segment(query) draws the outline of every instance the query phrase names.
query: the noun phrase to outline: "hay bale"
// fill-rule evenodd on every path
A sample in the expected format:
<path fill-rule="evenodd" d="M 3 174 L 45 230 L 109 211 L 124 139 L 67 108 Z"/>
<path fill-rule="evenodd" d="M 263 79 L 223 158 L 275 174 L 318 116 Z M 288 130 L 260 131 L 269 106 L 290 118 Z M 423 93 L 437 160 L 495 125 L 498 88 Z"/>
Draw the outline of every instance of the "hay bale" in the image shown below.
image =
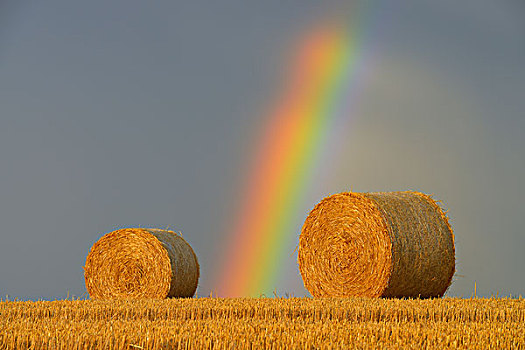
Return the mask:
<path fill-rule="evenodd" d="M 307 217 L 300 235 L 298 255 L 299 268 L 306 288 L 315 297 L 332 296 L 336 297 L 357 296 L 380 297 L 441 297 L 450 286 L 455 269 L 455 251 L 453 234 L 446 215 L 430 196 L 417 192 L 383 192 L 381 193 L 342 193 L 329 196 L 316 205 Z"/>
<path fill-rule="evenodd" d="M 90 297 L 95 299 L 189 297 L 194 295 L 197 286 L 199 275 L 199 266 L 196 255 L 190 246 L 179 234 L 167 230 L 135 228 L 126 228 L 111 232 L 105 235 L 93 245 L 87 257 L 85 267 L 85 283 Z"/>

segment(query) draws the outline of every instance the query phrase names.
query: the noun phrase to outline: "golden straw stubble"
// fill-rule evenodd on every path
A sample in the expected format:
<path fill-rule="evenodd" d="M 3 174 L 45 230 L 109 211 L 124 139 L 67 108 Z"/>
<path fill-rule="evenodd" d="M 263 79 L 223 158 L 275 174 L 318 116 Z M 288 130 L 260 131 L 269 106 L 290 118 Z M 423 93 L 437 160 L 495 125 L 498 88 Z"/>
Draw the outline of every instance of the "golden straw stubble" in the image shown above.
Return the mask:
<path fill-rule="evenodd" d="M 199 266 L 196 255 L 189 244 L 178 234 L 169 230 L 134 228 L 126 228 L 111 232 L 105 235 L 94 244 L 87 257 L 84 269 L 86 288 L 92 299 L 147 298 L 188 297 L 193 296 L 197 287 L 199 275 Z"/>
<path fill-rule="evenodd" d="M 84 349 L 97 350 L 120 349 L 193 349 L 375 349 L 403 350 L 408 349 L 466 349 L 470 350 L 503 349 L 525 349 L 525 299 L 459 299 L 447 298 L 427 300 L 406 300 L 357 298 L 189 298 L 114 300 L 110 302 L 99 300 L 0 301 L 0 349 Z"/>
<path fill-rule="evenodd" d="M 455 252 L 453 234 L 445 214 L 431 197 L 419 192 L 401 192 L 355 193 L 351 192 L 335 194 L 324 199 L 310 212 L 303 226 L 299 240 L 298 263 L 305 287 L 314 297 L 335 297 L 356 296 L 379 297 L 441 297 L 450 285 L 455 269 Z"/>

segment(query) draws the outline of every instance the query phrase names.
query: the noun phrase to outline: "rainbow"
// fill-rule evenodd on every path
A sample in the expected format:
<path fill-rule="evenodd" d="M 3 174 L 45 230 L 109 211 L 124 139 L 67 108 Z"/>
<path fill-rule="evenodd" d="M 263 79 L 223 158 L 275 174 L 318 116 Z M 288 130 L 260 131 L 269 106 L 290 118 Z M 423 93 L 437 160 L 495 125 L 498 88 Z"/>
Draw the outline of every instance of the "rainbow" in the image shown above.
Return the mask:
<path fill-rule="evenodd" d="M 284 259 L 290 259 L 290 243 L 298 237 L 297 224 L 307 213 L 299 212 L 305 191 L 311 183 L 314 170 L 319 163 L 324 145 L 333 131 L 338 118 L 348 119 L 348 111 L 349 95 L 357 69 L 360 43 L 357 35 L 352 35 L 352 31 L 334 21 L 328 21 L 316 26 L 294 50 L 297 54 L 292 63 L 285 93 L 267 118 L 267 125 L 261 136 L 245 186 L 241 205 L 227 242 L 224 262 L 216 274 L 215 295 L 224 297 L 272 295 L 279 277 L 280 266 Z"/>

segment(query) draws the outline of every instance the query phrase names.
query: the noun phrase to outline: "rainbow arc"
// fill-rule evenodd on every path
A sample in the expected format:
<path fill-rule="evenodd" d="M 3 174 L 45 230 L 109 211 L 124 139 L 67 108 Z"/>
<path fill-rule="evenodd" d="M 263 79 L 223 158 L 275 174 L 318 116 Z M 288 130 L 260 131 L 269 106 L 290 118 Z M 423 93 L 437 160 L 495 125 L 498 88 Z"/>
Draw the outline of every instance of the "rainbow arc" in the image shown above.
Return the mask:
<path fill-rule="evenodd" d="M 283 259 L 291 259 L 289 249 L 299 232 L 295 232 L 298 220 L 302 220 L 307 213 L 298 212 L 303 194 L 310 184 L 313 172 L 322 155 L 323 143 L 336 124 L 336 119 L 341 116 L 341 111 L 347 112 L 349 103 L 347 94 L 352 84 L 359 53 L 359 42 L 349 29 L 331 21 L 316 26 L 307 34 L 296 50 L 295 58 L 292 63 L 284 94 L 268 114 L 266 127 L 260 136 L 257 150 L 244 188 L 242 201 L 229 238 L 224 262 L 217 273 L 216 292 L 219 297 L 235 297 L 272 295 L 280 276 L 280 265 Z"/>

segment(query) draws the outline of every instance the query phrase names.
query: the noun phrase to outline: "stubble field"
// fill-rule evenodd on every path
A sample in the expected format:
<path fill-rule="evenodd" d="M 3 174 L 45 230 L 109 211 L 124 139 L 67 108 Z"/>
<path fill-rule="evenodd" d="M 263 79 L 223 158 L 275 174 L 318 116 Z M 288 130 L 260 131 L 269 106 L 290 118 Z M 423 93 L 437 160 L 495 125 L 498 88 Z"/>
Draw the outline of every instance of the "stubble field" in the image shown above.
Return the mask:
<path fill-rule="evenodd" d="M 417 300 L 350 298 L 343 299 L 333 298 L 316 299 L 308 298 L 244 298 L 234 299 L 212 298 L 188 299 L 98 301 L 82 300 L 44 301 L 0 301 L 0 349 L 232 349 L 284 348 L 299 349 L 332 349 L 337 348 L 380 349 L 525 349 L 525 299 L 456 299 L 452 298 Z"/>

